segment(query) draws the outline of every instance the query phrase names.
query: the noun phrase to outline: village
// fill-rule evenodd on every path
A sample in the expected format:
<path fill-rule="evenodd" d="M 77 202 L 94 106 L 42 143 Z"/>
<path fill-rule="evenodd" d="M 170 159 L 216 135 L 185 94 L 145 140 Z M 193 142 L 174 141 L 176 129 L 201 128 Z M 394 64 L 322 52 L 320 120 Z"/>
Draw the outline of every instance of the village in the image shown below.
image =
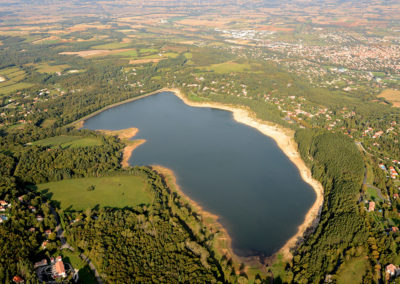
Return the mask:
<path fill-rule="evenodd" d="M 30 226 L 26 227 L 26 232 L 33 238 L 41 242 L 38 253 L 38 257 L 45 256 L 42 260 L 35 263 L 34 265 L 39 281 L 49 283 L 59 283 L 59 280 L 71 279 L 77 282 L 79 278 L 78 274 L 78 270 L 74 269 L 70 263 L 63 261 L 62 255 L 58 255 L 60 246 L 61 245 L 56 232 L 53 209 L 46 203 L 39 204 L 37 197 L 31 201 L 32 196 L 27 194 L 18 196 L 15 202 L 4 200 L 0 200 L 0 226 L 6 226 L 8 222 L 13 221 L 17 218 L 25 218 Z M 25 279 L 19 275 L 13 275 L 13 283 L 25 283 Z"/>

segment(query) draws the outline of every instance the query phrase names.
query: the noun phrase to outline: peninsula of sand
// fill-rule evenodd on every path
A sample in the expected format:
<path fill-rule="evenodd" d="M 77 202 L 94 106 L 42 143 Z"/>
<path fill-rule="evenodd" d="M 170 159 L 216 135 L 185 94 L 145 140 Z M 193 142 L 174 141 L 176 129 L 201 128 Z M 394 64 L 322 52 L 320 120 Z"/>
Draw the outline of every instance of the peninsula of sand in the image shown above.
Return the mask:
<path fill-rule="evenodd" d="M 82 127 L 85 120 L 95 115 L 112 107 L 151 95 L 163 92 L 172 92 L 186 104 L 193 107 L 203 107 L 220 109 L 232 112 L 234 120 L 238 122 L 254 128 L 275 141 L 277 145 L 282 151 L 298 169 L 303 180 L 313 188 L 316 194 L 316 200 L 305 216 L 303 223 L 298 227 L 297 231 L 276 254 L 282 254 L 285 259 L 290 259 L 292 256 L 290 249 L 295 246 L 298 239 L 302 237 L 305 231 L 314 221 L 318 216 L 323 203 L 323 194 L 324 190 L 322 185 L 312 177 L 311 172 L 302 159 L 298 151 L 297 144 L 294 139 L 294 131 L 272 123 L 258 119 L 252 111 L 244 107 L 234 106 L 213 102 L 197 102 L 191 101 L 178 89 L 164 88 L 157 91 L 132 99 L 115 104 L 98 111 L 91 115 L 75 122 L 78 127 Z M 223 233 L 220 239 L 225 241 L 225 248 L 223 253 L 227 253 L 237 259 L 244 259 L 235 255 L 231 247 L 231 240 L 227 232 L 222 225 L 218 223 L 218 216 L 215 216 L 203 210 L 197 203 L 192 200 L 181 191 L 175 181 L 174 173 L 172 171 L 159 166 L 152 167 L 163 175 L 172 176 L 172 183 L 178 192 L 185 197 L 204 219 L 212 217 L 214 220 L 213 229 L 217 228 Z M 134 128 L 120 131 L 104 131 L 105 134 L 111 134 L 116 135 L 125 141 L 127 145 L 124 150 L 123 154 L 122 167 L 130 166 L 128 162 L 134 149 L 146 141 L 144 140 L 134 140 L 129 142 L 129 139 L 135 136 L 138 130 Z M 129 138 L 124 134 L 130 133 Z"/>

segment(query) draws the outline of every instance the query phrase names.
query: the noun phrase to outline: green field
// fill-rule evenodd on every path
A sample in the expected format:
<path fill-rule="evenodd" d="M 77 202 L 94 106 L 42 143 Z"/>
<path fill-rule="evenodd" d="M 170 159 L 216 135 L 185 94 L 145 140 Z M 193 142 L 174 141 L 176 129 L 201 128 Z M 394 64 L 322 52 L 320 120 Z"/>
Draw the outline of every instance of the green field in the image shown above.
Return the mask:
<path fill-rule="evenodd" d="M 200 68 L 208 71 L 213 71 L 220 74 L 235 72 L 239 72 L 250 71 L 251 67 L 251 65 L 246 63 L 247 64 L 243 64 L 234 62 L 226 62 L 218 64 L 214 64 L 204 67 Z"/>
<path fill-rule="evenodd" d="M 26 75 L 25 71 L 17 67 L 11 67 L 9 68 L 1 69 L 0 72 L 0 76 L 6 79 L 4 82 L 0 82 L 0 94 L 7 94 L 23 89 L 33 86 L 31 83 L 19 82 L 25 79 Z"/>
<path fill-rule="evenodd" d="M 59 146 L 63 148 L 63 149 L 68 148 L 86 147 L 91 146 L 98 146 L 102 144 L 100 140 L 96 138 L 88 137 L 76 136 L 72 136 L 60 135 L 62 136 L 57 136 L 44 139 L 33 142 L 32 145 L 42 146 L 47 147 L 52 147 Z"/>
<path fill-rule="evenodd" d="M 61 72 L 65 70 L 67 68 L 71 66 L 67 65 L 50 65 L 47 63 L 43 63 L 39 64 L 35 64 L 36 70 L 40 73 L 52 73 Z"/>
<path fill-rule="evenodd" d="M 376 190 L 376 189 L 369 187 L 367 189 L 367 196 L 369 200 L 372 200 L 376 202 L 383 202 L 383 201 L 379 196 Z"/>
<path fill-rule="evenodd" d="M 138 52 L 143 53 L 157 53 L 159 50 L 158 49 L 148 48 L 143 48 Z"/>
<path fill-rule="evenodd" d="M 346 262 L 344 267 L 339 269 L 337 277 L 337 283 L 344 283 L 342 284 L 351 283 L 362 283 L 362 279 L 364 274 L 365 274 L 367 265 L 368 263 L 368 259 L 364 257 L 359 257 Z"/>
<path fill-rule="evenodd" d="M 137 52 L 136 49 L 132 49 L 134 50 L 129 50 L 123 51 L 116 53 L 115 53 L 112 55 L 123 56 L 135 57 L 137 56 Z"/>
<path fill-rule="evenodd" d="M 106 49 L 110 50 L 124 48 L 130 45 L 131 44 L 127 43 L 111 42 L 113 43 L 108 43 L 100 45 L 90 47 L 93 49 Z"/>
<path fill-rule="evenodd" d="M 37 190 L 60 203 L 60 207 L 64 209 L 83 210 L 89 208 L 93 208 L 98 205 L 102 207 L 116 207 L 120 208 L 129 207 L 134 207 L 141 204 L 150 204 L 152 201 L 152 195 L 146 188 L 143 178 L 134 176 L 113 176 L 95 178 L 97 177 L 74 179 L 70 179 L 42 184 L 37 185 Z M 94 190 L 87 190 L 90 186 L 94 186 Z"/>

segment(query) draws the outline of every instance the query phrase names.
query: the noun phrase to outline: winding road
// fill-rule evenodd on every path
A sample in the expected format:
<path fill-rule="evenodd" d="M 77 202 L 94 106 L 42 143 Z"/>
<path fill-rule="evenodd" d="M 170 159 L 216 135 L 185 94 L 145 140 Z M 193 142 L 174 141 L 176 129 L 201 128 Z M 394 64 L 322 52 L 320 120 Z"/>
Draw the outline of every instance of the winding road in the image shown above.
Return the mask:
<path fill-rule="evenodd" d="M 55 218 L 55 219 L 57 223 L 56 230 L 56 234 L 59 239 L 60 239 L 61 245 L 61 249 L 68 249 L 72 251 L 76 251 L 75 250 L 70 244 L 68 244 L 64 235 L 64 232 L 62 228 L 59 216 L 52 206 L 49 206 L 51 212 Z M 98 271 L 94 265 L 88 257 L 82 253 L 82 254 L 79 255 L 83 261 L 85 261 L 93 272 L 97 282 L 100 284 L 104 283 Z"/>

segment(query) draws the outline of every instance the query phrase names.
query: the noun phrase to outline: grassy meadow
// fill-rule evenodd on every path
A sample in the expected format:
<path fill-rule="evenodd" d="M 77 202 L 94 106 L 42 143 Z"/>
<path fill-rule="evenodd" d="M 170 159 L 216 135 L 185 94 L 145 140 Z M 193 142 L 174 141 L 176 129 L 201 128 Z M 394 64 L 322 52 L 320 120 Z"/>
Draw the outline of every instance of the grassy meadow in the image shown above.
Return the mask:
<path fill-rule="evenodd" d="M 48 196 L 53 200 L 60 202 L 61 209 L 83 210 L 89 208 L 93 208 L 97 205 L 101 207 L 116 207 L 120 208 L 129 207 L 134 207 L 143 204 L 150 204 L 153 200 L 151 193 L 147 190 L 143 178 L 134 176 L 112 176 L 108 177 L 95 177 L 74 179 L 70 179 L 42 184 L 37 185 L 37 190 Z M 93 186 L 94 190 L 87 190 Z"/>

